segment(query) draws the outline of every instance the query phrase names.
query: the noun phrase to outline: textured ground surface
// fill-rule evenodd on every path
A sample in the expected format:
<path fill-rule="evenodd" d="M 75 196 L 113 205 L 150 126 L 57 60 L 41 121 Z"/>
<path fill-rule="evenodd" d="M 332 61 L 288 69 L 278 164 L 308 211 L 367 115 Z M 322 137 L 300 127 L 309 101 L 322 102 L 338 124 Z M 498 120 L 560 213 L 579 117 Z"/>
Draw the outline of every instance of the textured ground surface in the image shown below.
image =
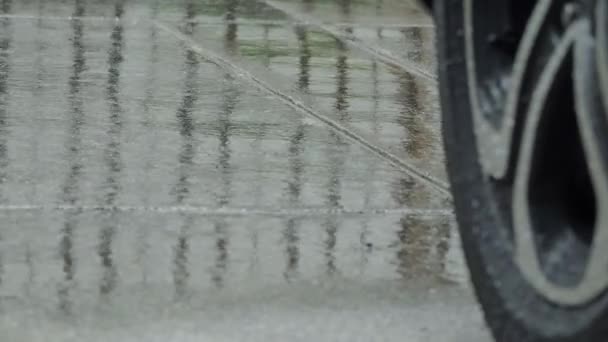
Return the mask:
<path fill-rule="evenodd" d="M 431 19 L 412 2 L 395 0 L 289 1 L 285 0 L 99 1 L 0 0 L 0 337 L 9 341 L 489 341 L 482 320 L 468 286 L 447 190 L 441 146 Z"/>

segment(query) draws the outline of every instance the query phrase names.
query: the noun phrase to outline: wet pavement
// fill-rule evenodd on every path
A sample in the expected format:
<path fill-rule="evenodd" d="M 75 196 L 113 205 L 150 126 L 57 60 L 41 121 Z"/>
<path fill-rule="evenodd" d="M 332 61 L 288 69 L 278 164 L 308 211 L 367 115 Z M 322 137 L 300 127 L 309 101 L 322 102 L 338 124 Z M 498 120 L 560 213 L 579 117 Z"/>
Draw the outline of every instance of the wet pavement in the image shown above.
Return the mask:
<path fill-rule="evenodd" d="M 431 20 L 411 0 L 313 1 L 280 0 L 86 1 L 0 0 L 0 336 L 9 341 L 372 341 L 489 341 L 479 312 L 469 290 L 443 169 Z"/>

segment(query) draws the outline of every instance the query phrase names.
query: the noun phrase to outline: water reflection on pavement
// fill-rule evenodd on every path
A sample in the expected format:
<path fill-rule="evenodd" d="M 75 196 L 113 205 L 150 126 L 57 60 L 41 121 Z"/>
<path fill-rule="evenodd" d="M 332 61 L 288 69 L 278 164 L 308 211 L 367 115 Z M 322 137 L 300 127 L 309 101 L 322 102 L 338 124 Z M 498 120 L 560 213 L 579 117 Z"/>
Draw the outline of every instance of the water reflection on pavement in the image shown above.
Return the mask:
<path fill-rule="evenodd" d="M 410 1 L 258 1 L 254 0 L 128 1 L 0 1 L 0 335 L 10 341 L 139 341 L 242 341 L 246 340 L 341 341 L 487 341 L 481 319 L 468 287 L 445 183 L 439 124 L 430 20 Z M 300 22 L 307 15 L 318 17 L 319 24 Z M 334 29 L 352 36 L 336 35 Z"/>

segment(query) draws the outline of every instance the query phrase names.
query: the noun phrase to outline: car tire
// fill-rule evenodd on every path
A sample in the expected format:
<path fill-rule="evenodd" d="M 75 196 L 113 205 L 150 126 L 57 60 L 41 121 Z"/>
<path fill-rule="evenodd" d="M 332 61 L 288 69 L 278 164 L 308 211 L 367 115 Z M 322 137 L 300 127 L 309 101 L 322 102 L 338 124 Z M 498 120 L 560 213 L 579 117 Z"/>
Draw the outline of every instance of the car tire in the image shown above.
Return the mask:
<path fill-rule="evenodd" d="M 596 186 L 606 174 L 608 143 L 607 125 L 606 96 L 603 63 L 604 35 L 604 1 L 539 1 L 437 0 L 433 4 L 437 30 L 440 88 L 443 116 L 443 128 L 448 170 L 462 241 L 474 288 L 489 327 L 498 342 L 599 342 L 608 340 L 608 294 L 605 290 L 604 274 L 598 271 L 589 285 L 585 282 L 592 254 L 602 256 L 599 234 L 603 231 L 601 218 L 608 209 L 603 201 L 604 190 Z M 486 132 L 505 124 L 506 116 L 512 129 L 509 138 L 495 137 Z M 580 108 L 593 108 L 592 114 L 579 115 Z"/>

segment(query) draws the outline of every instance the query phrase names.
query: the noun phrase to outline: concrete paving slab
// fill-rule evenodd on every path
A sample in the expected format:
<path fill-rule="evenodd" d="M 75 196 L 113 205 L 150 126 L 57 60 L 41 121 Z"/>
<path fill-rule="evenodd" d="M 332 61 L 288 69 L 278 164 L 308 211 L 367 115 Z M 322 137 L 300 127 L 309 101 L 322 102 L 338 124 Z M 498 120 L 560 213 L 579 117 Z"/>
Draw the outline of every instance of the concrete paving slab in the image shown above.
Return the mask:
<path fill-rule="evenodd" d="M 327 32 L 297 24 L 286 14 L 260 2 L 237 2 L 234 18 L 224 12 L 231 1 L 161 2 L 3 1 L 0 18 L 0 335 L 11 341 L 107 341 L 204 341 L 283 340 L 306 341 L 488 341 L 480 314 L 470 291 L 447 192 L 430 180 L 442 177 L 436 93 L 430 83 L 358 51 L 342 48 Z M 429 179 L 402 168 L 392 155 L 431 174 Z M 282 94 L 297 94 L 314 112 L 309 114 Z M 237 25 L 239 33 L 229 40 L 231 25 Z M 222 60 L 207 57 L 201 49 L 207 49 Z M 261 86 L 251 75 L 269 83 Z"/>

